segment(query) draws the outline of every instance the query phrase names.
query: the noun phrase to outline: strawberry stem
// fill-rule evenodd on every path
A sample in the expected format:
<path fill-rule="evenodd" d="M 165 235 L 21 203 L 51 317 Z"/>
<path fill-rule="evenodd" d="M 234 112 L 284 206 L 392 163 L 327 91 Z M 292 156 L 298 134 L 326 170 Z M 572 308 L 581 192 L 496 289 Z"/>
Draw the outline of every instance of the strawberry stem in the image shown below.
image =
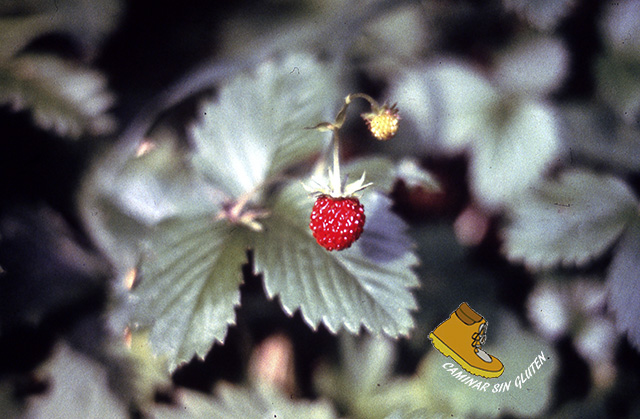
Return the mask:
<path fill-rule="evenodd" d="M 336 130 L 333 133 L 333 165 L 332 176 L 330 180 L 331 184 L 330 186 L 333 195 L 340 196 L 342 193 L 342 189 L 341 184 L 342 184 L 340 172 L 339 151 L 339 137 Z"/>
<path fill-rule="evenodd" d="M 372 111 L 373 112 L 375 113 L 379 111 L 380 107 L 380 106 L 377 101 L 370 96 L 366 94 L 362 93 L 355 93 L 347 96 L 346 101 L 345 99 L 346 104 L 349 104 L 353 99 L 358 98 L 364 99 L 370 103 Z"/>

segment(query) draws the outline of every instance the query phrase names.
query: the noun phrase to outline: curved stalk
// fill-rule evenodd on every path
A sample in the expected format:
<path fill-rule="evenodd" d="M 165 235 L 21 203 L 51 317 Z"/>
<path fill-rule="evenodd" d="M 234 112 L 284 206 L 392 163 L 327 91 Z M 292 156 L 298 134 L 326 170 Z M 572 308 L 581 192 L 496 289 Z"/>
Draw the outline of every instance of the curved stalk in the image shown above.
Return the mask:
<path fill-rule="evenodd" d="M 339 137 L 336 129 L 333 132 L 333 167 L 331 181 L 330 179 L 332 194 L 340 196 L 342 193 L 342 184 L 340 171 L 339 152 Z"/>
<path fill-rule="evenodd" d="M 377 101 L 370 96 L 364 93 L 353 93 L 355 94 L 350 94 L 346 99 L 346 104 L 350 104 L 353 99 L 358 98 L 364 99 L 370 103 L 372 111 L 374 113 L 378 111 L 380 107 Z"/>

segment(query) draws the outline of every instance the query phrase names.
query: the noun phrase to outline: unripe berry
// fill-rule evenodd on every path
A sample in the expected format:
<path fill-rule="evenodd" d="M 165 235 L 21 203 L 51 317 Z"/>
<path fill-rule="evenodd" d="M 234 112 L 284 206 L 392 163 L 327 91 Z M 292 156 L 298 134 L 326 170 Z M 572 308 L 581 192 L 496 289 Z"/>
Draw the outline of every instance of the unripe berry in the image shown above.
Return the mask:
<path fill-rule="evenodd" d="M 386 141 L 393 137 L 396 133 L 398 129 L 399 117 L 397 110 L 395 107 L 388 108 L 384 106 L 376 113 L 363 114 L 363 117 L 367 123 L 370 131 L 376 139 Z"/>

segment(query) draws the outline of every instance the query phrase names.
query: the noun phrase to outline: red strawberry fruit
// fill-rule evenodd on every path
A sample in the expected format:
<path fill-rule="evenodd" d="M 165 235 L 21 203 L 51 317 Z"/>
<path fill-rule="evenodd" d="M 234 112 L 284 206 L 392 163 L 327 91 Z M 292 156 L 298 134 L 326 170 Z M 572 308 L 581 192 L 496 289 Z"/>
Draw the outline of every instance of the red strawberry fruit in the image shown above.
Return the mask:
<path fill-rule="evenodd" d="M 362 234 L 365 221 L 364 207 L 360 203 L 358 199 L 354 197 L 334 197 L 327 195 L 320 195 L 315 202 L 310 218 L 310 227 L 317 242 L 329 251 L 336 250 L 342 250 L 350 247 Z"/>

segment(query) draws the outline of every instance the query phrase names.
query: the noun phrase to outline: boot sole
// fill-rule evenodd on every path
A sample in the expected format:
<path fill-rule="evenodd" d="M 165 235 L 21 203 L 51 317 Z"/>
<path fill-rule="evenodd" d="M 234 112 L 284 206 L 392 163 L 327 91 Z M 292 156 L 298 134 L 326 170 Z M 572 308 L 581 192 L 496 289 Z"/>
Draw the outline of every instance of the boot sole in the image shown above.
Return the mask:
<path fill-rule="evenodd" d="M 443 342 L 436 336 L 432 333 L 429 333 L 429 339 L 431 340 L 434 347 L 445 356 L 449 357 L 456 361 L 464 370 L 472 374 L 486 378 L 496 378 L 503 374 L 504 369 L 504 365 L 500 370 L 495 372 L 491 371 L 482 370 L 472 366 L 462 358 Z"/>

